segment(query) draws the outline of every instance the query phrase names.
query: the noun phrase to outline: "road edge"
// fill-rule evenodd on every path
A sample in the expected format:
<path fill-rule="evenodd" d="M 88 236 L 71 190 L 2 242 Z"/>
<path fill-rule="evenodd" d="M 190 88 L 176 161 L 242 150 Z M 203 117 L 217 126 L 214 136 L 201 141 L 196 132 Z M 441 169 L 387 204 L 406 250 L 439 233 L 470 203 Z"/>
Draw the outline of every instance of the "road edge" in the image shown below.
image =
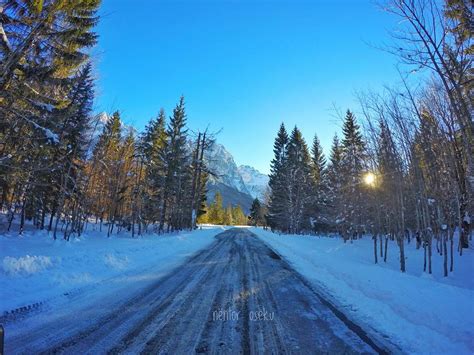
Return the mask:
<path fill-rule="evenodd" d="M 343 322 L 349 329 L 355 333 L 376 352 L 380 354 L 403 354 L 403 351 L 395 344 L 388 340 L 388 336 L 371 327 L 363 322 L 360 322 L 349 314 L 341 310 L 347 307 L 341 307 L 331 294 L 325 291 L 321 283 L 319 285 L 315 282 L 310 281 L 294 268 L 291 262 L 268 243 L 266 242 L 264 238 L 255 233 L 250 229 L 247 230 L 260 240 L 271 250 L 281 258 L 281 259 L 297 276 L 318 298 L 321 302 L 329 308 L 337 318 Z"/>

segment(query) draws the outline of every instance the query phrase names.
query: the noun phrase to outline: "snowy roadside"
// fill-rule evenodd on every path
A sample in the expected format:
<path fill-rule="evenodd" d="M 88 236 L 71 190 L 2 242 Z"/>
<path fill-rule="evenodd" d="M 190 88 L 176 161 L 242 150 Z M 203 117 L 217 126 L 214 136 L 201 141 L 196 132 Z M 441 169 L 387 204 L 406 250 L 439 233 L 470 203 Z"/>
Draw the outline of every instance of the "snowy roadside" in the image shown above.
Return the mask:
<path fill-rule="evenodd" d="M 429 275 L 422 273 L 423 259 L 423 250 L 416 250 L 414 243 L 407 245 L 407 274 L 402 274 L 398 269 L 398 251 L 395 243 L 390 243 L 387 263 L 373 264 L 373 250 L 372 241 L 368 237 L 345 245 L 340 239 L 332 238 L 276 234 L 257 228 L 251 230 L 288 261 L 292 266 L 350 317 L 370 331 L 387 336 L 389 341 L 408 353 L 446 353 L 469 354 L 474 353 L 474 277 L 474 250 L 467 250 L 462 257 L 455 255 L 455 271 L 446 278 L 442 278 L 442 257 L 433 252 L 433 274 Z"/>
<path fill-rule="evenodd" d="M 214 240 L 214 236 L 225 228 L 217 226 L 206 226 L 201 230 L 159 236 L 153 235 L 132 239 L 126 232 L 108 239 L 103 232 L 86 232 L 82 238 L 67 242 L 61 240 L 53 241 L 46 232 L 27 232 L 20 238 L 16 232 L 9 235 L 0 235 L 0 316 L 14 310 L 19 313 L 47 304 L 48 308 L 64 305 L 70 307 L 71 299 L 83 306 L 105 296 L 112 295 L 115 300 L 120 295 L 127 296 L 163 276 L 194 253 L 210 245 Z"/>

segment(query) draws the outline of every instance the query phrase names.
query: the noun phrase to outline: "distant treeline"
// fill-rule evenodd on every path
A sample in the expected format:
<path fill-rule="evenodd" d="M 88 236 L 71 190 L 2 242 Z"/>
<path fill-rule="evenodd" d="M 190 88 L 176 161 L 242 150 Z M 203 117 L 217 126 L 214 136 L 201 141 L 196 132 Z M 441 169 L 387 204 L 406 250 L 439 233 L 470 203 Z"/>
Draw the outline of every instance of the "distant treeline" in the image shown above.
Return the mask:
<path fill-rule="evenodd" d="M 202 213 L 198 220 L 199 223 L 206 224 L 229 225 L 256 225 L 260 226 L 265 224 L 265 219 L 264 217 L 265 213 L 264 206 L 262 206 L 257 198 L 253 201 L 249 216 L 245 215 L 242 209 L 239 205 L 234 206 L 230 205 L 223 207 L 223 201 L 220 193 L 216 192 L 213 203 L 212 201 L 210 205 L 205 204 L 203 209 L 205 213 Z"/>

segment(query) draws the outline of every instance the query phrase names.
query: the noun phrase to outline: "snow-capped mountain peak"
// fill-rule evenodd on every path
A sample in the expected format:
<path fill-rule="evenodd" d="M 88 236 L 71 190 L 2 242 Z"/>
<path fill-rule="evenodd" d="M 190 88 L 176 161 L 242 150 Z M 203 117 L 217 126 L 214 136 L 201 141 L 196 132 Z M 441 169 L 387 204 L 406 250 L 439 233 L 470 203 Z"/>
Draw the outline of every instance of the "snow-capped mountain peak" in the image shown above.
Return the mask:
<path fill-rule="evenodd" d="M 245 165 L 238 167 L 231 153 L 227 151 L 225 147 L 221 144 L 215 143 L 206 156 L 207 166 L 212 173 L 210 177 L 209 186 L 211 192 L 220 191 L 223 195 L 225 204 L 239 204 L 244 210 L 248 211 L 253 198 L 258 198 L 262 201 L 268 185 L 268 176 L 259 172 L 255 168 Z M 210 196 L 211 201 L 214 196 Z"/>
<path fill-rule="evenodd" d="M 222 144 L 215 143 L 207 154 L 206 158 L 209 169 L 213 174 L 209 179 L 214 182 L 219 182 L 236 189 L 241 192 L 246 194 L 250 194 L 240 174 L 232 155 L 228 152 Z"/>
<path fill-rule="evenodd" d="M 256 169 L 250 166 L 246 165 L 242 165 L 238 167 L 238 169 L 240 175 L 250 193 L 254 198 L 257 197 L 262 201 L 268 186 L 269 179 L 268 175 L 264 174 L 260 172 Z"/>

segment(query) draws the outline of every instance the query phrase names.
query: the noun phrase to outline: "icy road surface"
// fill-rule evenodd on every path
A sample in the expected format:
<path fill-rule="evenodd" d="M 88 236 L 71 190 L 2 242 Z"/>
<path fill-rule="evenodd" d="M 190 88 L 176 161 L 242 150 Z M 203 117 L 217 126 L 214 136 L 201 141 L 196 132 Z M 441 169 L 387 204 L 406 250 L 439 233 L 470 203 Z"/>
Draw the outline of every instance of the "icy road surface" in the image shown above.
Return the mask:
<path fill-rule="evenodd" d="M 196 353 L 371 353 L 381 351 L 365 334 L 361 329 L 347 319 L 313 291 L 305 280 L 253 233 L 245 229 L 232 229 L 216 235 L 216 240 L 211 246 L 195 255 L 182 265 L 150 286 L 138 292 L 130 292 L 131 296 L 120 302 L 102 302 L 79 312 L 65 314 L 53 321 L 49 318 L 24 332 L 17 331 L 9 337 L 7 327 L 6 354 L 27 353 L 145 353 L 175 354 Z"/>

